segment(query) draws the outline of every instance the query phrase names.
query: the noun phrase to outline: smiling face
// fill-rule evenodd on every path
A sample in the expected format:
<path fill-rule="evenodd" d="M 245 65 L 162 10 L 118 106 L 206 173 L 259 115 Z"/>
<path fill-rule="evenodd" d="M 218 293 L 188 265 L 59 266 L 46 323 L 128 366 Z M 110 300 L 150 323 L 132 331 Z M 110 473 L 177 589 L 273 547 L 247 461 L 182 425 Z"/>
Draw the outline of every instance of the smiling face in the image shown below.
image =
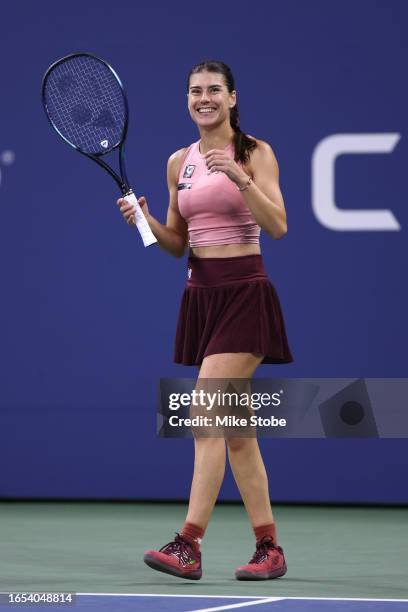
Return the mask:
<path fill-rule="evenodd" d="M 203 71 L 191 75 L 189 83 L 188 100 L 188 109 L 193 120 L 199 127 L 206 128 L 213 128 L 218 126 L 225 122 L 229 123 L 230 110 L 236 103 L 236 92 L 229 92 L 222 74 L 214 72 Z"/>

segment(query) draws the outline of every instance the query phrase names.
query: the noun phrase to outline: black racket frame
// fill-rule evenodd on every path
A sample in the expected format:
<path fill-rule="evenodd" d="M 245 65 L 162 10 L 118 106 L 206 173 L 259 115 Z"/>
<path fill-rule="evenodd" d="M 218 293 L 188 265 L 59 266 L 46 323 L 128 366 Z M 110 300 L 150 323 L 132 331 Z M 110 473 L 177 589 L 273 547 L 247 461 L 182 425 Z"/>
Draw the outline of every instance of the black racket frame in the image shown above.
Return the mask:
<path fill-rule="evenodd" d="M 124 151 L 129 122 L 129 109 L 127 97 L 122 83 L 119 77 L 109 63 L 93 53 L 85 52 L 75 52 L 63 57 L 52 64 L 45 73 L 42 81 L 41 92 L 42 103 L 48 120 L 53 128 L 66 143 L 80 153 L 91 159 L 108 172 L 118 185 L 123 195 L 126 195 L 132 192 L 128 180 L 126 171 Z M 120 86 L 123 96 L 125 108 L 125 120 L 121 138 L 117 143 L 106 151 L 94 154 L 86 152 L 72 143 L 61 133 L 53 122 L 49 114 L 46 101 L 45 92 L 47 80 L 51 72 L 59 65 L 75 57 L 80 57 L 82 56 L 91 57 L 103 64 L 111 71 Z M 119 147 L 119 167 L 120 175 L 115 172 L 101 157 L 112 152 Z"/>

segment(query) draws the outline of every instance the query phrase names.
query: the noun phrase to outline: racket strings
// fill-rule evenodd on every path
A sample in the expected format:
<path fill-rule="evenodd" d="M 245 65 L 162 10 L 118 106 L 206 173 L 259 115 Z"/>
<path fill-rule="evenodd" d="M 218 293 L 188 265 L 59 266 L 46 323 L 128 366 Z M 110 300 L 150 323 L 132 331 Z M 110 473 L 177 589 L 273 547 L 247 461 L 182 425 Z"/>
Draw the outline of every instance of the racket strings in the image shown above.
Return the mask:
<path fill-rule="evenodd" d="M 78 148 L 87 153 L 96 154 L 106 153 L 120 143 L 123 136 L 126 120 L 126 104 L 121 86 L 115 75 L 106 65 L 95 58 L 88 56 L 76 56 L 56 65 L 48 74 L 44 89 L 47 112 L 54 126 L 65 139 Z"/>

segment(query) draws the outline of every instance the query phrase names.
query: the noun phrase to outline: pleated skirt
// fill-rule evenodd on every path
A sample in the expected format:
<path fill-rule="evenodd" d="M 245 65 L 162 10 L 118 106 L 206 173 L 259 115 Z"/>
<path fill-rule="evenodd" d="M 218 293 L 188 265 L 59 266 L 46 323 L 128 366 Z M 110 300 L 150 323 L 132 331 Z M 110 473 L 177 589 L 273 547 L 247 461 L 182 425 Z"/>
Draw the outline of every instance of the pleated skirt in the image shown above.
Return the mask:
<path fill-rule="evenodd" d="M 188 278 L 181 302 L 175 340 L 174 362 L 186 365 L 200 365 L 205 357 L 213 354 L 242 352 L 260 354 L 264 356 L 262 363 L 270 364 L 289 363 L 293 360 L 286 333 L 283 315 L 278 295 L 265 271 L 261 255 L 247 255 L 238 257 L 218 258 L 200 258 L 192 256 L 188 258 Z"/>

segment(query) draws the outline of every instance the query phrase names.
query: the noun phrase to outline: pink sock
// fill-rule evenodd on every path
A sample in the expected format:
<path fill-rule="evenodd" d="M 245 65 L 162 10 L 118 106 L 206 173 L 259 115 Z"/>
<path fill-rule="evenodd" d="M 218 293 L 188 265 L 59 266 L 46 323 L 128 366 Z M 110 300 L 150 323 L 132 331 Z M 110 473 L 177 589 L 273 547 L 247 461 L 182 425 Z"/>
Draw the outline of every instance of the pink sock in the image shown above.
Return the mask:
<path fill-rule="evenodd" d="M 202 539 L 204 537 L 205 529 L 196 525 L 191 523 L 185 522 L 181 531 L 180 535 L 190 541 L 195 548 L 199 550 Z"/>
<path fill-rule="evenodd" d="M 271 523 L 266 525 L 255 527 L 253 529 L 257 542 L 266 537 L 270 537 L 275 545 L 277 544 L 276 529 L 275 523 Z"/>

